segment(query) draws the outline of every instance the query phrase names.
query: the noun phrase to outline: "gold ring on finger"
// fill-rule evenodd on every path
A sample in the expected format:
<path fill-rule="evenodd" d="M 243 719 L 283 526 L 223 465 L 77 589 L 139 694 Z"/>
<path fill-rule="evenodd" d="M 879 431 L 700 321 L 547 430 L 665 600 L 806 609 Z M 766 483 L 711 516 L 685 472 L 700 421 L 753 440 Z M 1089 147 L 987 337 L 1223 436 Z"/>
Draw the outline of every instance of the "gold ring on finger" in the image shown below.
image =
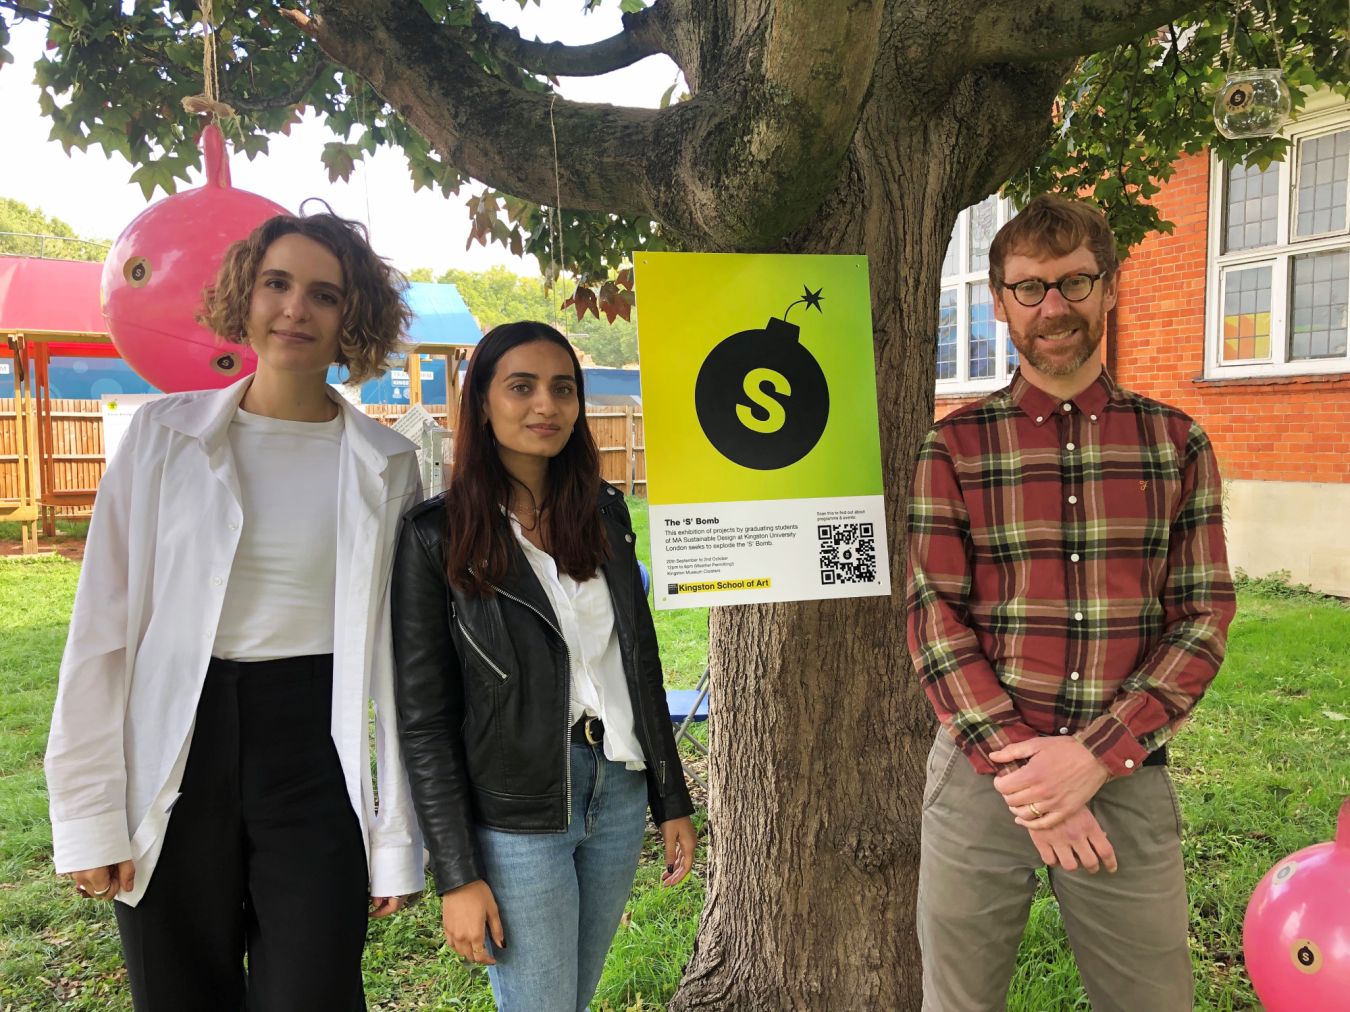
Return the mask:
<path fill-rule="evenodd" d="M 1034 802 L 1027 805 L 1034 817 L 1038 819 L 1043 817 L 1043 815 Z"/>

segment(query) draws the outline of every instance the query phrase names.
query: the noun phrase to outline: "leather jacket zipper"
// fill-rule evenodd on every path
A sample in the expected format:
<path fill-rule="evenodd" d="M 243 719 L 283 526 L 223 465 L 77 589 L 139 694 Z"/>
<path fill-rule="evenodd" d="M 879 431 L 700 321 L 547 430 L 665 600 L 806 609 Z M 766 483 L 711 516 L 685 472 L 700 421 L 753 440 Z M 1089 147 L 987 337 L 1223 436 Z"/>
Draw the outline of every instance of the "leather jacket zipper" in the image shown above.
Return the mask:
<path fill-rule="evenodd" d="M 508 680 L 508 675 L 500 668 L 480 645 L 460 620 L 456 617 L 456 623 L 466 640 L 473 649 L 500 679 L 504 681 Z"/>
<path fill-rule="evenodd" d="M 492 587 L 496 593 L 529 609 L 539 616 L 545 623 L 559 638 L 563 645 L 565 661 L 566 689 L 566 701 L 563 708 L 564 718 L 563 742 L 565 797 L 565 828 L 570 828 L 572 812 L 571 760 L 570 756 L 571 742 L 570 695 L 570 653 L 564 636 L 555 623 L 537 607 L 500 587 Z"/>

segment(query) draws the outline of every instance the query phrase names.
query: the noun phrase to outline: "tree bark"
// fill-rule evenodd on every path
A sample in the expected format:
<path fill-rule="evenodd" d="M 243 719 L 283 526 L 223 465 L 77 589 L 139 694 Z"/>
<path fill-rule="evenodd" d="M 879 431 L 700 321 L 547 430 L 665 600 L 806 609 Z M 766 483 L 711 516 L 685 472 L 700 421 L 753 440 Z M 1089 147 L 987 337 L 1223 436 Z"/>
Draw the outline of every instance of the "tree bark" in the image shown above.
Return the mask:
<path fill-rule="evenodd" d="M 978 71 L 955 83 L 944 106 L 916 125 L 902 103 L 871 104 L 837 185 L 816 219 L 789 239 L 790 252 L 866 252 L 869 258 L 892 583 L 891 597 L 713 609 L 710 640 L 715 717 L 711 723 L 709 881 L 698 939 L 671 1012 L 699 1010 L 918 1010 L 921 1005 L 921 965 L 914 925 L 925 758 L 936 730 L 931 710 L 911 669 L 906 641 L 904 579 L 906 486 L 919 443 L 932 421 L 940 264 L 958 212 L 994 190 L 1043 140 L 1050 100 L 1068 68 L 1063 63 L 1039 68 L 998 87 Z"/>

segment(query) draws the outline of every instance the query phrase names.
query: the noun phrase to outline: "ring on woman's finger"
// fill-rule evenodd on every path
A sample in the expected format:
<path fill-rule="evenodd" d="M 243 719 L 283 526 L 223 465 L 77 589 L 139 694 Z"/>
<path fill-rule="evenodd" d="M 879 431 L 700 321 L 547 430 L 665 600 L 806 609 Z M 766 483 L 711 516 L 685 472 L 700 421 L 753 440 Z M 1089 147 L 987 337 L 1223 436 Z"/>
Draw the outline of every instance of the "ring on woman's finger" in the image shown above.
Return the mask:
<path fill-rule="evenodd" d="M 1034 802 L 1027 805 L 1034 817 L 1038 819 L 1043 817 L 1043 813 L 1038 808 Z"/>
<path fill-rule="evenodd" d="M 95 897 L 101 897 L 107 894 L 111 888 L 111 882 L 100 890 L 94 890 L 89 894 Z"/>

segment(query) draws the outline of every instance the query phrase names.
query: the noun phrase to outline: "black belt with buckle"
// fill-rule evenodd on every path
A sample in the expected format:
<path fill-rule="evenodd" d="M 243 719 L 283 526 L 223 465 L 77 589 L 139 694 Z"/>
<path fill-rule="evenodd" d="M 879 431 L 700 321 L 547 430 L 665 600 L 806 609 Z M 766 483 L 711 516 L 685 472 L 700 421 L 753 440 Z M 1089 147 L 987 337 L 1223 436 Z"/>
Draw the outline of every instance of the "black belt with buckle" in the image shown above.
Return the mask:
<path fill-rule="evenodd" d="M 1168 746 L 1164 744 L 1147 756 L 1142 762 L 1142 766 L 1146 767 L 1153 766 L 1164 766 L 1168 765 Z"/>
<path fill-rule="evenodd" d="M 582 716 L 572 727 L 571 734 L 572 741 L 576 744 L 593 746 L 600 744 L 604 735 L 604 724 L 598 716 Z"/>

